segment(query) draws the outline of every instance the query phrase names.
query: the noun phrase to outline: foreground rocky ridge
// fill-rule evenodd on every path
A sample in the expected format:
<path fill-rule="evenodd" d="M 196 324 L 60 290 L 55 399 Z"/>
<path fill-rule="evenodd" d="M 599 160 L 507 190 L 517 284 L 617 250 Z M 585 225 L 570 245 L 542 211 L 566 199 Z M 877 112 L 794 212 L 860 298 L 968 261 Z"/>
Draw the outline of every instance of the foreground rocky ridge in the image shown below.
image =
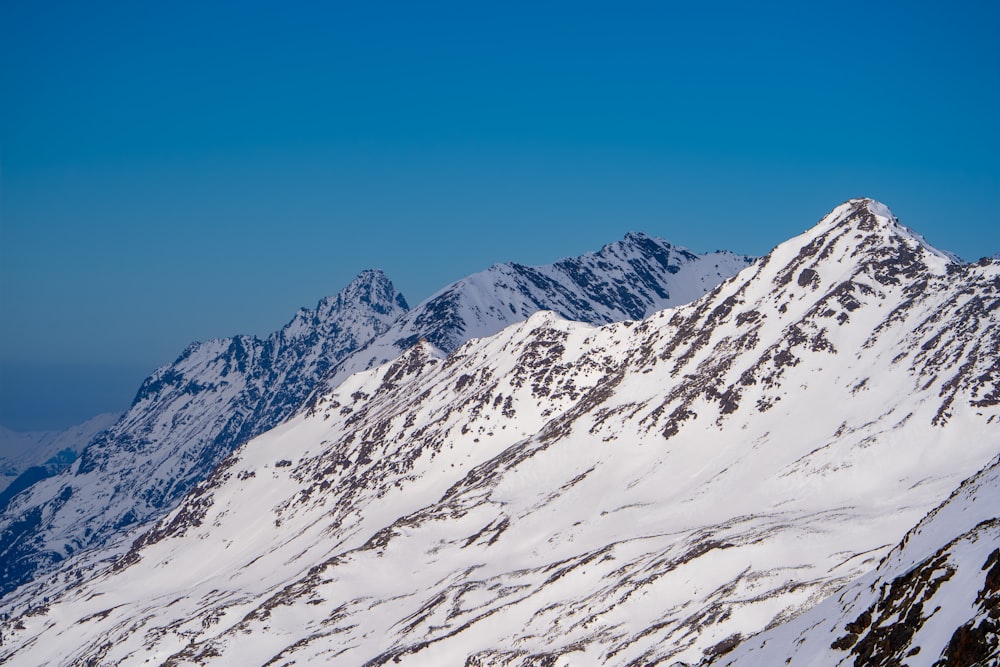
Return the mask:
<path fill-rule="evenodd" d="M 961 667 L 993 665 L 1000 661 L 1000 461 L 996 460 L 966 481 L 940 506 L 927 515 L 880 563 L 878 568 L 792 621 L 750 639 L 713 664 L 726 666 L 776 664 L 822 666 L 835 665 Z"/>
<path fill-rule="evenodd" d="M 655 314 L 645 320 L 594 328 L 541 313 L 490 338 L 471 341 L 446 358 L 429 342 L 421 342 L 395 362 L 353 377 L 315 400 L 312 408 L 246 444 L 110 568 L 96 563 L 78 580 L 70 563 L 51 581 L 26 587 L 5 602 L 15 626 L 3 656 L 36 664 L 156 661 L 165 664 L 565 664 L 653 664 L 723 655 L 746 637 L 784 621 L 873 567 L 926 512 L 1000 451 L 997 359 L 1000 265 L 958 265 L 897 223 L 876 201 L 854 200 L 691 305 Z"/>

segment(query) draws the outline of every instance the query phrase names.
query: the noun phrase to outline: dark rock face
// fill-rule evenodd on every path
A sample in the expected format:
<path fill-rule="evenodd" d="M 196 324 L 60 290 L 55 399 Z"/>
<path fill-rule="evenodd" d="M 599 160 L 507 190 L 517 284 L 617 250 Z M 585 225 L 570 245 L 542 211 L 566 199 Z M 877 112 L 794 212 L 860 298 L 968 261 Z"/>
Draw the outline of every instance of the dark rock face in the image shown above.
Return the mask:
<path fill-rule="evenodd" d="M 845 634 L 833 642 L 831 648 L 837 651 L 848 651 L 856 667 L 890 667 L 905 664 L 907 659 L 924 652 L 941 653 L 933 667 L 963 667 L 991 664 L 1000 657 L 1000 550 L 994 549 L 982 567 L 983 583 L 976 596 L 976 607 L 970 610 L 974 617 L 958 626 L 945 647 L 922 645 L 915 642 L 916 635 L 941 608 L 941 599 L 935 599 L 943 584 L 954 578 L 960 566 L 955 560 L 956 546 L 963 542 L 961 538 L 944 546 L 931 557 L 881 587 L 879 598 L 853 621 L 844 626 Z M 1000 521 L 996 519 L 977 525 L 973 533 L 996 534 Z"/>
<path fill-rule="evenodd" d="M 43 466 L 32 466 L 26 470 L 20 475 L 5 489 L 0 494 L 0 511 L 3 511 L 7 506 L 12 498 L 37 482 L 53 475 Z"/>
<path fill-rule="evenodd" d="M 932 599 L 942 584 L 953 577 L 955 569 L 949 566 L 945 554 L 938 554 L 907 574 L 895 579 L 876 604 L 866 610 L 854 621 L 845 626 L 846 634 L 832 643 L 831 648 L 850 651 L 856 665 L 885 665 L 900 664 L 909 654 L 913 637 L 925 622 L 924 605 Z"/>
<path fill-rule="evenodd" d="M 978 616 L 957 628 L 935 667 L 961 667 L 967 665 L 991 664 L 988 661 L 1000 661 L 1000 549 L 994 549 L 982 567 L 982 571 L 986 572 L 983 585 L 976 598 Z"/>

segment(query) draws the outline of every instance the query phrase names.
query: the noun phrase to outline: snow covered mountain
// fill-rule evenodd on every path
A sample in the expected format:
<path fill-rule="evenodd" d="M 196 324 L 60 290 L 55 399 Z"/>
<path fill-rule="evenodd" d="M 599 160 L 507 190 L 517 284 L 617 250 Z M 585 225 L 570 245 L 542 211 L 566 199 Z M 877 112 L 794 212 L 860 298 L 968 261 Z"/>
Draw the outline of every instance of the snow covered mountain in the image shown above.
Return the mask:
<path fill-rule="evenodd" d="M 32 467 L 58 468 L 70 464 L 96 434 L 110 426 L 119 418 L 121 414 L 107 413 L 98 415 L 82 423 L 61 431 L 47 431 L 19 432 L 0 426 L 0 492 L 4 492 L 13 481 Z M 58 469 L 49 470 L 49 474 L 54 474 Z"/>
<path fill-rule="evenodd" d="M 550 310 L 569 320 L 598 324 L 640 319 L 666 307 L 686 304 L 703 295 L 750 264 L 754 258 L 726 251 L 698 254 L 663 240 L 632 232 L 622 240 L 577 258 L 567 258 L 550 265 L 530 267 L 515 263 L 499 264 L 448 285 L 395 322 L 390 329 L 336 367 L 325 385 L 326 389 L 333 389 L 353 373 L 371 368 L 396 358 L 423 338 L 444 352 L 451 353 L 467 340 L 494 334 L 510 324 L 524 320 L 539 310 Z"/>
<path fill-rule="evenodd" d="M 407 308 L 405 301 L 381 271 L 365 271 L 336 296 L 322 299 L 315 310 L 301 309 L 283 329 L 264 339 L 248 335 L 193 344 L 171 365 L 160 368 L 143 383 L 128 411 L 110 428 L 98 435 L 66 473 L 39 482 L 11 500 L 0 520 L 0 593 L 34 577 L 35 572 L 81 549 L 98 546 L 128 528 L 174 506 L 195 483 L 205 478 L 234 447 L 254 436 L 263 433 L 297 410 L 320 377 L 334 364 L 382 332 Z"/>
<path fill-rule="evenodd" d="M 121 415 L 116 413 L 104 413 L 62 431 L 17 432 L 0 426 L 0 513 L 4 510 L 12 498 L 37 482 L 61 472 L 74 462 L 82 450 L 97 434 L 114 424 Z"/>
<path fill-rule="evenodd" d="M 691 305 L 661 311 L 643 320 L 595 327 L 540 313 L 491 337 L 472 340 L 447 357 L 425 340 L 393 362 L 355 376 L 314 400 L 311 408 L 243 445 L 117 561 L 71 559 L 53 576 L 24 587 L 3 601 L 11 620 L 0 658 L 19 664 L 379 664 L 554 665 L 691 663 L 732 650 L 744 638 L 783 622 L 873 568 L 921 517 L 1000 452 L 999 262 L 959 265 L 898 223 L 884 206 L 870 200 L 852 200 Z"/>
<path fill-rule="evenodd" d="M 545 307 L 566 317 L 599 323 L 639 317 L 660 307 L 693 300 L 750 263 L 752 258 L 725 252 L 700 255 L 643 234 L 632 234 L 591 254 L 540 267 L 502 264 L 452 284 L 408 313 L 405 301 L 380 271 L 366 271 L 337 296 L 322 300 L 315 311 L 301 310 L 285 328 L 266 339 L 245 336 L 194 344 L 172 365 L 158 370 L 142 385 L 132 406 L 119 423 L 91 445 L 73 471 L 21 496 L 0 521 L 0 592 L 6 592 L 62 558 L 81 549 L 97 547 L 173 507 L 193 485 L 205 477 L 234 447 L 271 428 L 301 408 L 322 377 L 324 387 L 332 388 L 354 371 L 395 358 L 422 337 L 449 352 L 471 337 L 492 333 Z"/>
<path fill-rule="evenodd" d="M 805 665 L 822 666 L 849 665 L 888 666 L 906 664 L 912 667 L 994 665 L 1000 663 L 1000 459 L 995 459 L 990 465 L 963 483 L 944 503 L 929 514 L 882 561 L 878 568 L 797 618 L 749 640 L 713 665 Z"/>

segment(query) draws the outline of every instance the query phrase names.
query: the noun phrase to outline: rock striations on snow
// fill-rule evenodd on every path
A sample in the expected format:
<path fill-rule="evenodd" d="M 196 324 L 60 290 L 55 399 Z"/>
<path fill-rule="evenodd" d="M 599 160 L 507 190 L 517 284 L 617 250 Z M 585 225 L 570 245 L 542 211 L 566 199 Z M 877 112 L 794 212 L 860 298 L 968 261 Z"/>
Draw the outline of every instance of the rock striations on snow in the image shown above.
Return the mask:
<path fill-rule="evenodd" d="M 922 563 L 943 544 L 904 554 L 890 551 L 918 521 L 1000 453 L 1000 262 L 958 263 L 903 226 L 880 203 L 861 198 L 839 206 L 816 225 L 693 302 L 646 318 L 596 327 L 542 312 L 491 336 L 469 341 L 447 356 L 427 337 L 398 358 L 313 396 L 309 408 L 243 445 L 113 562 L 72 557 L 44 581 L 35 581 L 3 600 L 10 622 L 0 658 L 27 664 L 287 665 L 308 664 L 623 665 L 689 663 L 735 655 L 746 638 L 791 619 L 884 561 Z M 990 612 L 960 617 L 976 633 Z M 872 626 L 860 619 L 852 631 L 859 646 Z M 862 595 L 847 616 L 869 608 L 874 599 Z"/>
<path fill-rule="evenodd" d="M 173 365 L 159 369 L 141 386 L 131 408 L 113 428 L 95 440 L 70 472 L 22 493 L 0 520 L 0 593 L 6 593 L 72 553 L 101 546 L 169 510 L 237 446 L 275 426 L 300 409 L 317 386 L 332 387 L 357 370 L 395 358 L 423 337 L 448 352 L 471 337 L 492 333 L 541 309 L 552 309 L 571 319 L 600 323 L 640 317 L 661 307 L 693 300 L 753 261 L 726 251 L 701 255 L 642 234 L 633 234 L 596 252 L 538 268 L 505 263 L 454 283 L 408 313 L 406 302 L 381 271 L 365 271 L 338 295 L 321 300 L 315 310 L 301 309 L 286 327 L 265 339 L 245 335 L 191 345 Z"/>

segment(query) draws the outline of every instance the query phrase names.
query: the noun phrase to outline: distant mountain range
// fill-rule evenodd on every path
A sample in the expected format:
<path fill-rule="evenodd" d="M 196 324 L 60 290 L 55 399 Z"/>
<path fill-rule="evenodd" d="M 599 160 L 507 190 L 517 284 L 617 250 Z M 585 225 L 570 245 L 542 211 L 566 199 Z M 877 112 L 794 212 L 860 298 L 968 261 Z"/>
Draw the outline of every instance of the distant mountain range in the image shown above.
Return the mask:
<path fill-rule="evenodd" d="M 531 267 L 513 263 L 499 264 L 449 285 L 395 321 L 389 329 L 336 366 L 323 386 L 331 389 L 355 372 L 371 368 L 397 357 L 422 339 L 448 354 L 470 339 L 495 334 L 512 323 L 524 320 L 537 311 L 550 310 L 567 319 L 599 325 L 628 319 L 638 320 L 658 310 L 691 302 L 747 266 L 754 258 L 725 251 L 700 254 L 641 233 L 630 233 L 621 241 L 604 246 L 600 251 L 542 266 Z"/>
<path fill-rule="evenodd" d="M 96 434 L 110 426 L 121 416 L 116 413 L 105 413 L 62 431 L 46 431 L 18 432 L 0 425 L 0 511 L 5 507 L 7 498 L 29 486 L 43 476 L 50 476 L 69 466 Z"/>
<path fill-rule="evenodd" d="M 853 199 L 754 263 L 726 253 L 732 264 L 670 250 L 641 252 L 647 263 L 625 260 L 652 240 L 635 234 L 580 262 L 598 268 L 612 256 L 632 272 L 596 271 L 565 291 L 541 279 L 586 274 L 582 269 L 531 271 L 495 266 L 450 297 L 448 289 L 393 321 L 313 378 L 281 423 L 231 442 L 219 464 L 191 484 L 174 509 L 129 532 L 67 557 L 3 599 L 0 611 L 10 615 L 0 658 L 25 664 L 662 665 L 983 665 L 997 662 L 998 459 L 1000 444 L 1000 261 L 985 259 L 970 265 L 930 246 L 877 201 Z M 36 511 L 45 518 L 22 533 L 31 545 L 55 544 L 72 498 L 93 522 L 114 484 L 138 478 L 158 490 L 160 474 L 121 472 L 148 459 L 151 447 L 120 436 L 111 458 L 87 450 L 72 470 L 39 484 L 52 499 L 32 505 L 35 487 L 12 502 L 14 526 Z M 215 369 L 212 383 L 162 369 L 142 390 L 133 411 L 169 387 L 176 406 L 217 390 L 233 362 L 208 364 L 229 348 L 219 343 L 198 367 Z M 547 310 L 521 319 L 543 285 L 548 301 L 584 297 L 594 317 L 581 323 Z M 647 270 L 651 265 L 708 291 L 689 304 L 666 307 L 658 299 L 681 293 Z M 163 442 L 196 423 L 199 410 L 162 412 Z M 171 471 L 192 462 L 171 443 Z M 508 310 L 513 323 L 490 335 Z"/>
<path fill-rule="evenodd" d="M 159 369 L 143 383 L 127 413 L 90 443 L 74 466 L 62 475 L 40 482 L 49 475 L 23 480 L 37 482 L 12 499 L 0 519 L 0 592 L 8 592 L 80 550 L 99 548 L 173 507 L 239 445 L 277 425 L 300 409 L 318 386 L 333 387 L 355 370 L 393 359 L 423 337 L 448 352 L 469 338 L 492 333 L 541 309 L 555 310 L 565 316 L 596 323 L 636 317 L 699 295 L 750 263 L 751 258 L 724 252 L 700 255 L 641 234 L 629 234 L 623 241 L 606 246 L 599 252 L 541 267 L 501 264 L 449 286 L 412 311 L 382 271 L 365 271 L 338 295 L 322 300 L 314 310 L 301 309 L 285 327 L 266 338 L 242 336 L 193 344 L 172 364 Z"/>

